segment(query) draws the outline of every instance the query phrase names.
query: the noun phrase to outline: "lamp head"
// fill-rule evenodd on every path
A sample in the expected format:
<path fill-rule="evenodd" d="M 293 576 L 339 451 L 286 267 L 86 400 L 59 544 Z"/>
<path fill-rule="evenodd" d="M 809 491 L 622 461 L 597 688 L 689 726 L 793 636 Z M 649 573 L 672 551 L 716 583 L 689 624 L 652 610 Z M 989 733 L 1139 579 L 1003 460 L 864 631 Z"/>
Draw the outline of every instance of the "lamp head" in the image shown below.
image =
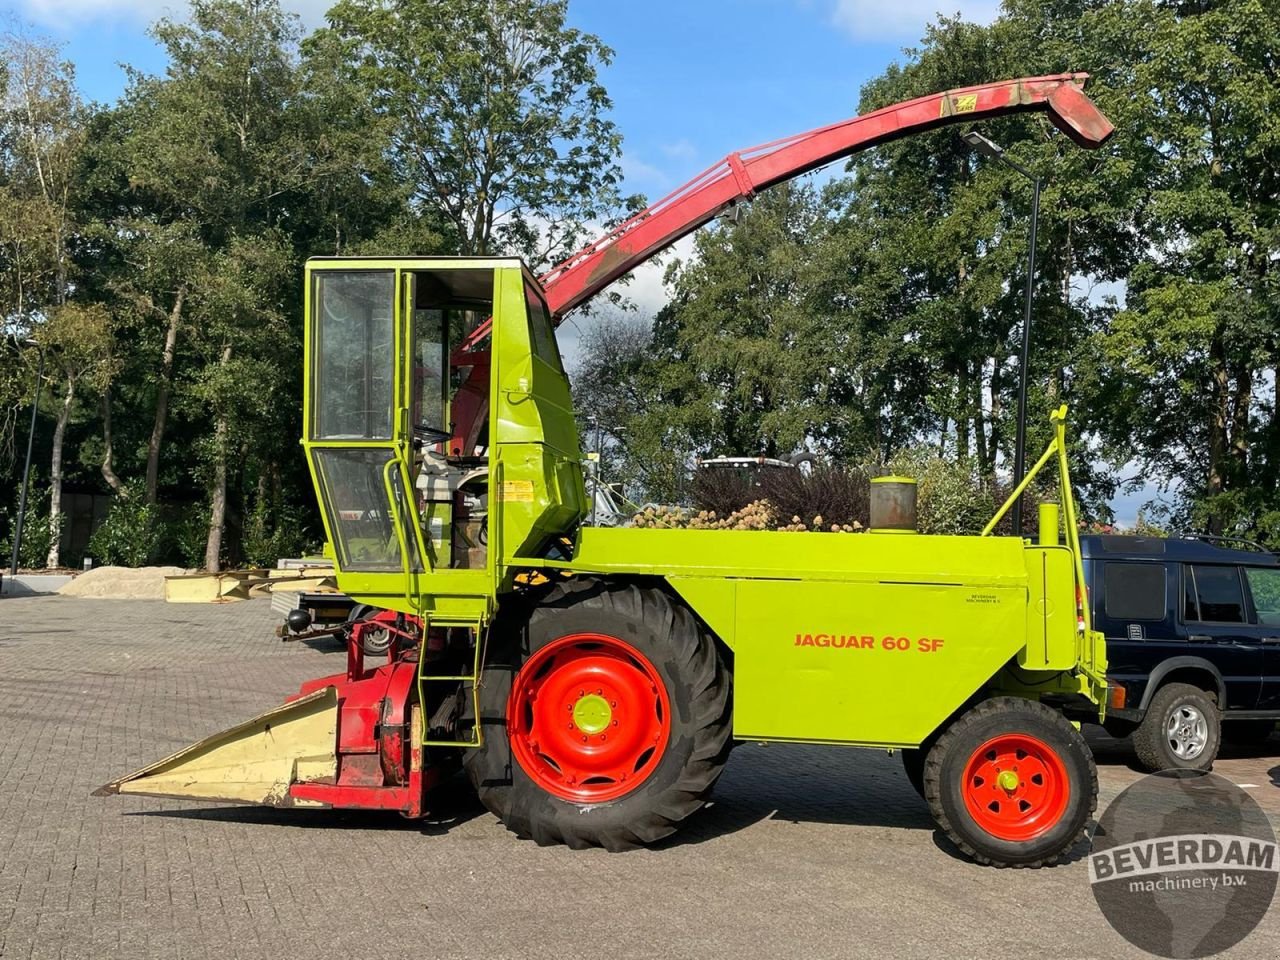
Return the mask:
<path fill-rule="evenodd" d="M 976 131 L 971 130 L 961 134 L 961 139 L 968 145 L 984 155 L 994 159 L 1003 159 L 1004 149 Z"/>

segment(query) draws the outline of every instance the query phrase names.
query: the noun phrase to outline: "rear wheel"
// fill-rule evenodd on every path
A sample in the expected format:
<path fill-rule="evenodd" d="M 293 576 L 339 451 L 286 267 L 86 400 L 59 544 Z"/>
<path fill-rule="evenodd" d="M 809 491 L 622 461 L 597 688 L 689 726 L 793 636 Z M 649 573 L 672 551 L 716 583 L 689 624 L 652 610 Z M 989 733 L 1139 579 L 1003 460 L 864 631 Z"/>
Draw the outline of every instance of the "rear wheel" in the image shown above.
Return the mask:
<path fill-rule="evenodd" d="M 1204 690 L 1186 683 L 1173 682 L 1161 687 L 1152 698 L 1144 718 L 1135 731 L 1132 738 L 1135 753 L 1142 766 L 1153 772 L 1167 769 L 1210 770 L 1219 750 L 1222 734 L 1221 716 L 1217 706 Z"/>
<path fill-rule="evenodd" d="M 924 795 L 938 824 L 962 851 L 980 862 L 1000 866 L 1034 867 L 1052 863 L 1081 841 L 1097 801 L 1097 776 L 1093 758 L 1083 737 L 1061 714 L 1037 702 L 1007 697 L 984 701 L 963 714 L 944 731 L 927 755 L 924 770 Z"/>
<path fill-rule="evenodd" d="M 514 832 L 543 844 L 564 843 L 573 847 L 600 846 L 616 850 L 652 842 L 672 833 L 681 821 L 703 805 L 726 760 L 731 743 L 729 678 L 713 640 L 686 609 L 660 591 L 585 579 L 559 585 L 539 601 L 522 624 L 495 626 L 479 693 L 485 746 L 466 752 L 466 769 L 483 803 Z"/>

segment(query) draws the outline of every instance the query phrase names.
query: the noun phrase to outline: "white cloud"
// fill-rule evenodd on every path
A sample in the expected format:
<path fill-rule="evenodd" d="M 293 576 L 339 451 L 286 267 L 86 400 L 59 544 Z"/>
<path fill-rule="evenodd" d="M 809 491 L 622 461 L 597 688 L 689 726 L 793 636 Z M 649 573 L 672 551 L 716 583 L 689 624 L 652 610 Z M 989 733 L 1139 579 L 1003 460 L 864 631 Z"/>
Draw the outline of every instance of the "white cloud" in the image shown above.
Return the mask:
<path fill-rule="evenodd" d="M 836 0 L 831 21 L 858 41 L 915 41 L 923 35 L 925 25 L 935 19 L 939 12 L 949 15 L 960 14 L 964 19 L 980 23 L 991 23 L 1000 11 L 1000 0 Z"/>
<path fill-rule="evenodd" d="M 189 5 L 183 0 L 18 0 L 23 14 L 39 24 L 64 32 L 83 26 L 87 22 L 122 24 L 131 23 L 144 26 L 162 17 L 181 19 L 185 17 Z M 282 0 L 283 9 L 299 15 L 305 28 L 309 30 L 323 24 L 324 15 L 336 0 Z"/>
<path fill-rule="evenodd" d="M 623 153 L 620 164 L 627 188 L 650 194 L 652 199 L 656 188 L 659 193 L 665 193 L 671 185 L 670 177 L 661 168 L 644 160 L 635 153 Z"/>
<path fill-rule="evenodd" d="M 671 159 L 676 160 L 690 162 L 697 158 L 698 152 L 695 146 L 688 140 L 683 138 L 673 143 L 662 144 L 660 148 L 664 155 Z"/>

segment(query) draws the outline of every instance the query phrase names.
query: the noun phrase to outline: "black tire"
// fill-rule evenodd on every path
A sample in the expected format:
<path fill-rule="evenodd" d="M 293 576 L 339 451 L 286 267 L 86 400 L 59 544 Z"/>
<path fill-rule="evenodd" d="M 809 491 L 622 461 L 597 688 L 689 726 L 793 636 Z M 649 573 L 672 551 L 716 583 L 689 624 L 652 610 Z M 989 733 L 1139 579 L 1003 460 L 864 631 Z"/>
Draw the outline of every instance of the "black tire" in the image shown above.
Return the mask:
<path fill-rule="evenodd" d="M 579 577 L 555 586 L 514 623 L 500 619 L 492 631 L 479 693 L 484 747 L 466 751 L 464 765 L 482 803 L 514 833 L 543 845 L 562 843 L 574 848 L 598 846 L 615 851 L 650 843 L 672 834 L 683 820 L 703 806 L 724 765 L 731 746 L 731 680 L 714 641 L 687 609 L 658 590 Z M 506 709 L 513 679 L 529 657 L 557 639 L 586 632 L 615 636 L 643 655 L 665 686 L 670 709 L 668 741 L 654 768 L 635 789 L 607 802 L 585 803 L 559 798 L 529 775 L 516 757 L 508 737 Z"/>
<path fill-rule="evenodd" d="M 1082 840 L 1097 803 L 1097 774 L 1093 756 L 1082 734 L 1058 712 L 1038 702 L 1004 696 L 981 702 L 957 718 L 941 734 L 925 760 L 923 792 L 938 825 L 961 851 L 980 863 L 1004 867 L 1037 867 L 1053 863 Z M 979 749 L 996 737 L 1017 734 L 1034 738 L 1055 755 L 1065 771 L 1066 800 L 1054 824 L 1043 832 L 1022 840 L 1009 840 L 995 835 L 976 821 L 965 803 L 966 768 Z"/>
<path fill-rule="evenodd" d="M 1223 725 L 1223 738 L 1230 743 L 1243 746 L 1257 746 L 1268 741 L 1276 728 L 1276 721 L 1267 719 L 1233 720 L 1228 719 Z"/>
<path fill-rule="evenodd" d="M 1161 687 L 1152 698 L 1142 721 L 1132 735 L 1132 741 L 1137 759 L 1146 770 L 1153 772 L 1168 769 L 1209 771 L 1218 753 L 1222 737 L 1221 713 L 1212 697 L 1200 688 L 1186 683 L 1172 682 Z M 1191 727 L 1194 734 L 1168 734 L 1176 713 L 1186 722 L 1179 729 Z"/>
<path fill-rule="evenodd" d="M 915 748 L 904 748 L 900 751 L 905 775 L 915 791 L 920 797 L 924 799 L 924 766 L 929 752 L 937 740 L 938 732 L 936 731 Z"/>

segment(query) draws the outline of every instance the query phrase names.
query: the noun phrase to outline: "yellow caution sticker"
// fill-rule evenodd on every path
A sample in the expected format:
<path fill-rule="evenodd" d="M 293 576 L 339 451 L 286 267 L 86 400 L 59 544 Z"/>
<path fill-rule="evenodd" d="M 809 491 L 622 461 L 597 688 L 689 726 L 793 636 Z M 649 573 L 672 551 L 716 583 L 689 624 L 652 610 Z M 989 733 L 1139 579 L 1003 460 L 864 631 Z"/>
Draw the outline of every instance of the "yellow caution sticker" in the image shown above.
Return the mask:
<path fill-rule="evenodd" d="M 944 95 L 940 102 L 940 116 L 946 116 L 974 112 L 977 106 L 977 94 L 967 94 L 955 96 Z"/>
<path fill-rule="evenodd" d="M 502 499 L 507 502 L 534 502 L 534 486 L 532 481 L 523 480 L 503 481 L 501 491 Z"/>

